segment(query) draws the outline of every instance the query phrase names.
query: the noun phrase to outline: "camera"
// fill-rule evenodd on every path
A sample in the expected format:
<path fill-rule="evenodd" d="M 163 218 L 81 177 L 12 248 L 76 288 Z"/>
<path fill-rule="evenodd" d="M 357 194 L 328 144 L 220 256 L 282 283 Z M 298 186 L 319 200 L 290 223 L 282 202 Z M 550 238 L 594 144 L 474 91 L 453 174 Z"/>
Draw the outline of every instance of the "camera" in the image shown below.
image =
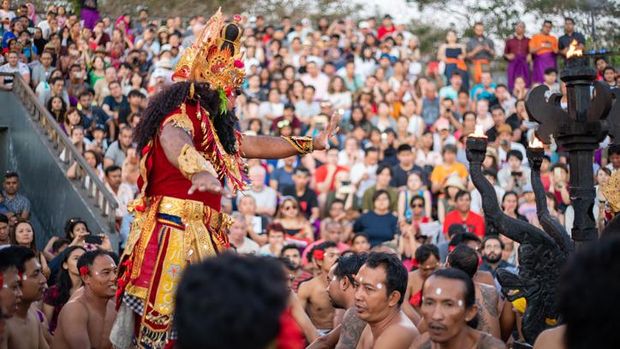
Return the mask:
<path fill-rule="evenodd" d="M 512 171 L 511 174 L 511 176 L 516 177 L 521 177 L 523 173 L 520 171 Z"/>

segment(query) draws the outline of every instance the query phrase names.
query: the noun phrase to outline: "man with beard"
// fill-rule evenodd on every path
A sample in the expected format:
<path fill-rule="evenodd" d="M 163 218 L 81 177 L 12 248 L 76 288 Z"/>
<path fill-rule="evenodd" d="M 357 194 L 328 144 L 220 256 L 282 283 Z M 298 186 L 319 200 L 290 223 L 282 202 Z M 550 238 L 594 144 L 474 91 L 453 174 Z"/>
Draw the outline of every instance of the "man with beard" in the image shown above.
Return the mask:
<path fill-rule="evenodd" d="M 423 300 L 421 310 L 422 315 L 428 326 L 428 331 L 418 338 L 409 349 L 429 349 L 466 348 L 489 349 L 501 349 L 506 348 L 504 343 L 490 335 L 474 329 L 477 315 L 477 307 L 475 299 L 475 286 L 470 277 L 463 271 L 453 268 L 436 270 L 425 282 L 423 288 Z"/>
<path fill-rule="evenodd" d="M 499 269 L 508 269 L 511 271 L 516 271 L 516 267 L 510 263 L 507 262 L 502 259 L 502 252 L 504 249 L 504 244 L 498 236 L 491 235 L 484 238 L 482 244 L 482 256 L 483 262 L 478 270 L 490 272 L 495 279 L 498 268 Z"/>
<path fill-rule="evenodd" d="M 287 259 L 290 263 L 291 268 L 294 273 L 294 278 L 292 281 L 291 289 L 296 293 L 298 292 L 299 284 L 303 282 L 312 278 L 312 274 L 305 270 L 301 266 L 301 255 L 298 248 L 294 245 L 285 245 L 281 251 L 280 257 Z"/>
<path fill-rule="evenodd" d="M 77 265 L 84 287 L 83 292 L 73 297 L 62 309 L 60 313 L 52 347 L 54 349 L 69 348 L 73 349 L 90 348 L 110 348 L 111 344 L 109 339 L 111 330 L 116 314 L 113 298 L 116 291 L 116 279 L 117 267 L 115 262 L 108 252 L 101 250 L 95 250 L 86 253 L 79 258 Z"/>
<path fill-rule="evenodd" d="M 22 295 L 19 301 L 14 315 L 11 319 L 7 320 L 5 340 L 1 348 L 22 349 L 31 349 L 50 348 L 44 335 L 48 332 L 42 321 L 44 317 L 40 311 L 35 307 L 31 309 L 31 304 L 41 300 L 46 287 L 46 279 L 37 258 L 32 250 L 28 248 L 19 246 L 13 246 L 6 249 L 10 258 L 15 262 L 21 281 L 21 285 Z"/>
<path fill-rule="evenodd" d="M 305 310 L 320 334 L 325 334 L 332 330 L 334 326 L 335 310 L 331 303 L 328 295 L 326 291 L 327 283 L 327 276 L 329 271 L 340 255 L 340 253 L 335 243 L 327 241 L 315 246 L 311 251 L 312 262 L 317 270 L 315 277 L 310 280 L 300 284 L 299 289 L 298 296 L 302 306 Z"/>
<path fill-rule="evenodd" d="M 404 349 L 409 348 L 419 334 L 416 327 L 401 309 L 407 284 L 408 272 L 394 253 L 372 252 L 355 277 L 355 305 L 358 317 L 368 324 L 362 333 L 358 348 Z"/>

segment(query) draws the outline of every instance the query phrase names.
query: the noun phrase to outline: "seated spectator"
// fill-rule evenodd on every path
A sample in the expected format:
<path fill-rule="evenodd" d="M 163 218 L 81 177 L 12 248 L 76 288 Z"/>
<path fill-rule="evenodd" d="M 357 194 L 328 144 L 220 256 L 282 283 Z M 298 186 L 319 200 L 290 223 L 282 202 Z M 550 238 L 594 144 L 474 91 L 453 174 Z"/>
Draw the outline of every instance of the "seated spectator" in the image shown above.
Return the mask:
<path fill-rule="evenodd" d="M 445 220 L 443 224 L 443 233 L 447 234 L 449 227 L 454 224 L 466 225 L 468 231 L 475 233 L 475 235 L 481 238 L 485 235 L 485 223 L 483 217 L 475 213 L 470 210 L 471 196 L 469 192 L 461 190 L 456 194 L 455 201 L 456 205 L 454 210 L 446 214 Z"/>
<path fill-rule="evenodd" d="M 113 165 L 118 166 L 122 166 L 125 160 L 128 151 L 132 146 L 133 139 L 132 138 L 133 134 L 133 130 L 126 126 L 121 128 L 119 135 L 119 139 L 110 144 L 105 154 L 104 160 L 103 167 L 106 168 Z"/>
<path fill-rule="evenodd" d="M 249 195 L 254 197 L 257 204 L 256 214 L 261 215 L 265 215 L 270 217 L 274 215 L 276 211 L 277 199 L 277 192 L 272 188 L 266 185 L 265 184 L 266 171 L 261 165 L 251 166 L 248 172 L 248 176 L 250 180 L 250 183 L 247 189 L 241 192 L 237 196 L 237 205 L 239 205 L 240 197 Z"/>
<path fill-rule="evenodd" d="M 309 186 L 310 180 L 310 172 L 304 167 L 298 167 L 293 171 L 292 180 L 294 185 L 290 186 L 284 187 L 281 193 L 286 196 L 290 196 L 296 199 L 299 204 L 301 212 L 304 214 L 307 219 L 315 220 L 319 218 L 319 207 L 317 195 Z"/>
<path fill-rule="evenodd" d="M 377 190 L 373 197 L 373 209 L 363 214 L 355 221 L 353 229 L 355 233 L 362 233 L 368 237 L 371 246 L 375 246 L 379 244 L 393 240 L 397 231 L 397 218 L 390 210 L 390 197 L 388 192 L 384 190 Z"/>
<path fill-rule="evenodd" d="M 278 207 L 275 217 L 274 223 L 280 223 L 285 230 L 287 242 L 296 244 L 301 247 L 305 247 L 308 244 L 314 241 L 314 235 L 312 227 L 308 221 L 300 210 L 298 202 L 292 197 L 283 197 Z"/>
<path fill-rule="evenodd" d="M 46 318 L 49 323 L 49 330 L 52 335 L 57 327 L 58 316 L 64 305 L 68 302 L 70 298 L 82 285 L 82 281 L 77 266 L 77 262 L 82 255 L 86 252 L 81 246 L 70 246 L 63 255 L 61 269 L 58 274 L 56 283 L 46 290 L 43 300 L 43 304 L 42 308 Z"/>
<path fill-rule="evenodd" d="M 116 279 L 117 267 L 115 262 L 108 252 L 97 250 L 84 253 L 77 262 L 77 268 L 85 288 L 62 308 L 58 317 L 58 322 L 51 348 L 96 348 L 111 347 L 110 338 L 110 331 L 116 316 L 116 310 L 113 298 L 116 291 Z"/>
<path fill-rule="evenodd" d="M 443 162 L 435 166 L 431 174 L 430 178 L 432 185 L 432 190 L 435 194 L 442 188 L 449 177 L 454 174 L 464 180 L 468 177 L 468 171 L 465 165 L 456 161 L 457 150 L 455 145 L 446 145 L 442 152 Z"/>
<path fill-rule="evenodd" d="M 357 189 L 356 195 L 361 199 L 365 191 L 376 183 L 376 172 L 378 168 L 379 156 L 379 152 L 377 148 L 369 147 L 364 150 L 364 157 L 363 161 L 359 162 L 350 169 L 351 178 L 351 182 Z"/>
<path fill-rule="evenodd" d="M 118 81 L 113 81 L 108 84 L 109 91 L 110 89 L 110 94 L 103 99 L 101 106 L 104 112 L 106 112 L 114 121 L 117 126 L 121 124 L 126 123 L 126 119 L 122 120 L 120 116 L 122 110 L 131 110 L 127 97 L 122 93 L 122 89 Z"/>
<path fill-rule="evenodd" d="M 273 122 L 276 118 L 282 116 L 284 113 L 284 104 L 281 102 L 280 97 L 278 90 L 274 88 L 270 90 L 268 96 L 268 100 L 261 103 L 259 109 L 258 114 L 259 118 L 269 122 Z"/>
<path fill-rule="evenodd" d="M 19 193 L 20 184 L 19 175 L 15 172 L 9 171 L 5 173 L 4 178 L 2 195 L 0 197 L 0 202 L 7 210 L 10 214 L 24 219 L 28 219 L 30 215 L 31 207 L 30 201 L 23 195 Z"/>
<path fill-rule="evenodd" d="M 412 207 L 410 207 L 413 197 L 419 196 L 423 198 L 425 202 L 425 206 L 421 209 L 425 216 L 431 217 L 432 205 L 430 191 L 425 187 L 422 181 L 421 174 L 415 171 L 409 174 L 407 180 L 406 187 L 398 193 L 398 199 L 397 210 L 399 221 L 407 221 L 411 219 L 412 213 Z"/>
<path fill-rule="evenodd" d="M 314 174 L 314 178 L 316 185 L 316 190 L 320 198 L 323 197 L 322 202 L 327 194 L 335 189 L 335 177 L 340 172 L 347 171 L 347 168 L 338 165 L 338 154 L 339 152 L 337 148 L 331 148 L 327 150 L 327 158 L 325 163 L 321 166 L 317 168 Z"/>
<path fill-rule="evenodd" d="M 47 109 L 57 122 L 62 126 L 64 122 L 68 106 L 65 102 L 61 97 L 56 96 L 49 99 L 46 105 Z"/>
<path fill-rule="evenodd" d="M 295 168 L 295 164 L 297 160 L 297 154 L 277 162 L 283 164 L 276 168 L 271 172 L 270 177 L 269 183 L 270 187 L 274 189 L 280 193 L 282 193 L 284 189 L 293 185 L 294 185 L 293 179 L 293 175 Z"/>
<path fill-rule="evenodd" d="M 9 218 L 4 214 L 0 213 L 0 250 L 5 247 L 7 247 L 11 245 L 9 230 Z"/>
<path fill-rule="evenodd" d="M 267 243 L 260 248 L 258 254 L 265 256 L 271 256 L 276 257 L 281 255 L 281 251 L 285 244 L 285 237 L 286 233 L 284 229 L 281 224 L 277 223 L 272 223 L 266 227 Z"/>
<path fill-rule="evenodd" d="M 302 260 L 300 252 L 298 248 L 295 245 L 289 244 L 283 247 L 281 253 L 280 258 L 286 259 L 289 263 L 291 270 L 294 274 L 291 286 L 293 292 L 297 293 L 298 289 L 300 283 L 310 279 L 314 276 L 302 267 Z"/>
<path fill-rule="evenodd" d="M 28 85 L 30 84 L 30 71 L 28 67 L 25 63 L 19 61 L 19 57 L 18 52 L 12 51 L 7 54 L 7 63 L 1 66 L 0 67 L 0 73 L 15 73 L 21 76 L 25 83 Z M 13 82 L 12 78 L 8 77 L 4 77 L 4 80 L 0 81 L 3 89 L 11 89 Z"/>
<path fill-rule="evenodd" d="M 50 270 L 47 264 L 47 261 L 43 253 L 37 250 L 36 243 L 36 235 L 32 223 L 24 219 L 19 219 L 17 223 L 11 231 L 10 238 L 11 236 L 11 244 L 13 245 L 26 247 L 31 249 L 35 254 L 37 263 L 39 263 L 41 267 L 41 271 L 47 279 L 50 275 Z"/>
<path fill-rule="evenodd" d="M 523 193 L 524 189 L 527 185 L 531 185 L 530 180 L 530 169 L 525 167 L 522 165 L 523 157 L 522 153 L 517 150 L 512 150 L 507 153 L 508 166 L 499 171 L 497 175 L 499 186 L 508 191 L 516 191 L 518 194 Z"/>
<path fill-rule="evenodd" d="M 128 93 L 127 98 L 127 104 L 121 103 L 118 112 L 118 125 L 131 125 L 129 120 L 130 116 L 134 114 L 139 114 L 143 109 L 144 104 L 145 106 L 146 97 L 143 93 L 138 90 L 133 90 Z M 114 95 L 118 92 L 115 87 Z M 104 103 L 103 107 L 105 112 L 105 106 L 108 105 Z"/>
<path fill-rule="evenodd" d="M 434 245 L 422 245 L 415 251 L 415 259 L 418 264 L 417 269 L 411 271 L 408 275 L 407 289 L 404 296 L 406 302 L 413 306 L 416 311 L 419 311 L 422 304 L 422 288 L 425 282 L 434 271 L 440 268 L 440 260 L 438 248 Z"/>
<path fill-rule="evenodd" d="M 60 121 L 60 125 L 61 129 L 65 132 L 67 136 L 71 137 L 72 130 L 76 127 L 82 127 L 83 122 L 80 114 L 76 108 L 70 107 L 66 112 L 64 116 Z"/>
<path fill-rule="evenodd" d="M 39 57 L 39 64 L 35 65 L 32 69 L 32 86 L 34 87 L 38 86 L 41 81 L 47 81 L 50 74 L 56 68 L 52 66 L 53 60 L 52 55 L 50 51 L 43 51 Z"/>
<path fill-rule="evenodd" d="M 295 114 L 295 106 L 292 104 L 286 104 L 283 109 L 282 114 L 278 115 L 272 120 L 270 130 L 274 132 L 278 129 L 282 129 L 282 126 L 287 125 L 292 128 L 292 134 L 297 136 L 301 134 L 301 130 L 302 124 Z"/>
<path fill-rule="evenodd" d="M 320 239 L 316 240 L 304 248 L 302 255 L 302 264 L 305 266 L 308 262 L 308 253 L 316 246 L 326 241 L 330 241 L 336 244 L 337 247 L 341 254 L 350 249 L 349 245 L 344 242 L 347 242 L 345 232 L 341 223 L 337 221 L 332 220 L 328 220 L 324 225 L 324 229 L 321 230 Z"/>
<path fill-rule="evenodd" d="M 386 191 L 390 198 L 390 203 L 389 208 L 391 212 L 396 212 L 398 208 L 398 191 L 389 185 L 392 178 L 392 168 L 386 165 L 382 165 L 378 167 L 376 174 L 376 183 L 365 191 L 363 195 L 361 207 L 363 211 L 368 211 L 373 209 L 374 205 L 374 193 L 381 190 Z"/>
<path fill-rule="evenodd" d="M 492 81 L 492 77 L 490 72 L 482 72 L 481 74 L 480 83 L 473 86 L 471 90 L 470 97 L 473 101 L 483 100 L 483 99 L 488 101 L 489 105 L 493 104 L 497 101 L 497 97 L 495 95 L 495 89 L 497 85 Z"/>
<path fill-rule="evenodd" d="M 247 236 L 248 230 L 246 224 L 245 218 L 241 213 L 236 213 L 232 215 L 233 222 L 228 231 L 229 239 L 231 244 L 234 248 L 237 253 L 242 254 L 256 254 L 259 250 L 260 246 L 252 240 Z"/>
<path fill-rule="evenodd" d="M 64 79 L 61 72 L 57 70 L 50 75 L 49 81 L 49 85 L 46 81 L 40 82 L 36 89 L 36 93 L 40 103 L 43 105 L 47 105 L 48 101 L 53 97 L 61 97 L 67 106 L 70 105 L 69 96 L 65 88 L 65 84 Z M 55 72 L 59 72 L 59 77 L 57 73 L 55 76 Z"/>
<path fill-rule="evenodd" d="M 497 142 L 498 146 L 498 155 L 500 163 L 500 168 L 505 168 L 508 161 L 508 153 L 513 150 L 521 153 L 522 159 L 526 157 L 526 153 L 525 148 L 521 143 L 513 141 L 512 135 L 513 131 L 509 124 L 504 124 L 498 128 Z M 529 164 L 523 164 L 527 167 L 529 167 Z"/>
<path fill-rule="evenodd" d="M 93 141 L 95 141 L 97 137 L 95 137 L 95 129 L 100 128 L 105 134 L 106 127 L 110 127 L 112 121 L 106 113 L 99 107 L 93 104 L 93 92 L 90 90 L 84 90 L 78 94 L 78 103 L 76 107 L 81 114 L 84 126 L 89 134 L 92 133 Z M 107 148 L 107 140 L 105 140 L 105 144 L 101 143 L 99 146 L 104 152 Z"/>

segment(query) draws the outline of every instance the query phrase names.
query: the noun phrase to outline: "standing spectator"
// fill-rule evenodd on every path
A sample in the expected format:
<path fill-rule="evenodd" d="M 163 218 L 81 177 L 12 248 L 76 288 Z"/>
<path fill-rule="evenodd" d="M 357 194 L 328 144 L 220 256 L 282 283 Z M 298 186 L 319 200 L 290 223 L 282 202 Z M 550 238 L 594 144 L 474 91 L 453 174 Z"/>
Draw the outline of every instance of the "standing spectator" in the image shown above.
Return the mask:
<path fill-rule="evenodd" d="M 376 191 L 372 199 L 373 203 L 373 209 L 363 214 L 355 221 L 353 229 L 355 233 L 361 233 L 368 237 L 371 247 L 394 239 L 397 232 L 397 217 L 390 211 L 390 196 L 388 192 L 384 190 Z"/>
<path fill-rule="evenodd" d="M 489 65 L 494 57 L 495 53 L 494 45 L 493 41 L 484 35 L 484 25 L 480 22 L 474 23 L 474 36 L 467 41 L 466 49 L 467 53 L 466 57 L 472 62 L 472 76 L 474 83 L 481 83 L 481 73 L 484 71 L 489 71 Z"/>
<path fill-rule="evenodd" d="M 575 31 L 575 24 L 574 19 L 569 17 L 564 17 L 564 34 L 558 40 L 558 46 L 559 52 L 562 56 L 566 57 L 567 52 L 573 40 L 577 43 L 576 49 L 583 50 L 585 46 L 585 38 L 583 34 Z"/>
<path fill-rule="evenodd" d="M 529 38 L 525 36 L 525 24 L 523 21 L 519 21 L 515 27 L 515 32 L 513 36 L 505 42 L 504 57 L 508 62 L 507 72 L 508 86 L 509 91 L 514 90 L 514 83 L 516 78 L 519 77 L 523 78 L 528 88 L 531 82 L 530 77 L 530 67 L 528 58 L 530 53 L 529 50 Z"/>
<path fill-rule="evenodd" d="M 467 65 L 465 64 L 466 50 L 466 46 L 458 42 L 458 38 L 456 32 L 450 29 L 446 35 L 446 42 L 439 46 L 437 58 L 445 64 L 444 76 L 449 80 L 449 85 L 453 85 L 452 77 L 458 75 L 461 79 L 461 85 L 464 81 L 465 88 L 468 88 L 467 70 Z M 453 86 L 455 93 L 450 96 L 445 96 L 440 93 L 440 97 L 449 97 L 456 101 L 456 95 L 462 85 L 457 86 Z"/>
<path fill-rule="evenodd" d="M 552 22 L 548 20 L 545 20 L 540 33 L 533 35 L 529 43 L 529 49 L 533 59 L 532 83 L 544 83 L 544 73 L 547 68 L 556 68 L 556 55 L 558 52 L 558 41 L 556 37 L 550 34 L 552 29 Z"/>
<path fill-rule="evenodd" d="M 463 225 L 467 227 L 467 231 L 474 233 L 478 237 L 482 238 L 485 233 L 485 225 L 483 217 L 471 211 L 471 196 L 469 192 L 461 190 L 456 195 L 456 206 L 454 210 L 446 214 L 445 220 L 443 224 L 443 230 L 444 234 L 447 234 L 449 227 L 454 224 Z"/>
<path fill-rule="evenodd" d="M 0 202 L 13 214 L 23 219 L 28 219 L 31 211 L 31 205 L 29 200 L 23 195 L 18 192 L 20 183 L 19 176 L 16 172 L 9 171 L 4 176 L 3 190 Z"/>

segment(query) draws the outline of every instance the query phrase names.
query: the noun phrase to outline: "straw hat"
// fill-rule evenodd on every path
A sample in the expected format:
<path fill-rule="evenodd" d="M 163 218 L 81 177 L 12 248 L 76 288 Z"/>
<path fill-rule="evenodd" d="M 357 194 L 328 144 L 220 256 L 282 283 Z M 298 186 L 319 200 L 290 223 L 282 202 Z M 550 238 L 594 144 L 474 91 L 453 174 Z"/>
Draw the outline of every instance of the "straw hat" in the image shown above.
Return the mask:
<path fill-rule="evenodd" d="M 466 189 L 462 179 L 457 175 L 450 175 L 446 181 L 443 188 L 454 187 L 461 190 L 466 191 Z"/>

